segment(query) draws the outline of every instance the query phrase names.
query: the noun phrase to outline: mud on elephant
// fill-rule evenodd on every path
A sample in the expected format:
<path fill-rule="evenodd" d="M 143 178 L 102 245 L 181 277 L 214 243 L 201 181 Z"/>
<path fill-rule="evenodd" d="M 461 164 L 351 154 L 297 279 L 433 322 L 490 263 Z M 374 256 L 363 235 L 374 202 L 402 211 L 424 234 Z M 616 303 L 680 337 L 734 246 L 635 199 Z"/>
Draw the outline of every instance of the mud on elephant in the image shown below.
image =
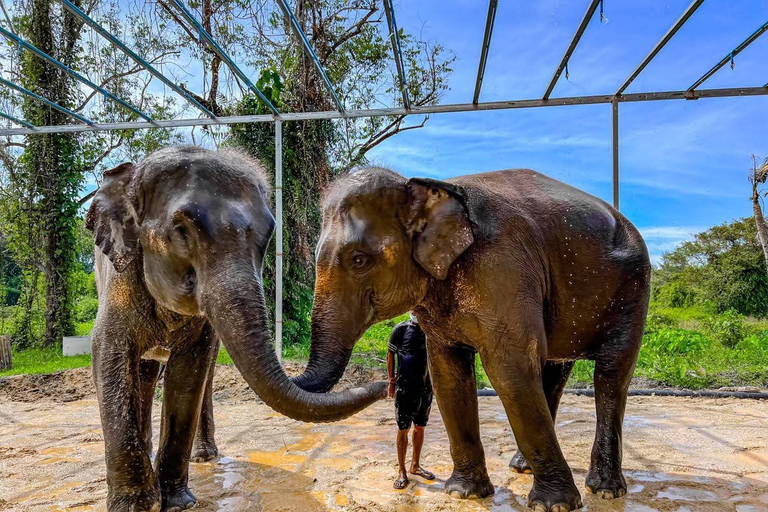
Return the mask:
<path fill-rule="evenodd" d="M 371 325 L 413 309 L 427 335 L 430 369 L 436 395 L 449 437 L 454 470 L 444 489 L 455 497 L 487 496 L 495 491 L 487 473 L 478 420 L 474 360 L 477 352 L 504 406 L 520 451 L 512 461 L 519 470 L 531 469 L 535 478 L 528 505 L 537 510 L 569 511 L 581 507 L 581 497 L 554 433 L 554 416 L 574 359 L 594 359 L 597 428 L 586 488 L 607 498 L 621 497 L 627 490 L 621 467 L 623 418 L 628 388 L 641 343 L 649 297 L 650 263 L 646 247 L 638 231 L 618 211 L 599 199 L 528 169 L 466 176 L 445 181 L 406 178 L 383 168 L 366 168 L 342 178 L 329 189 L 322 208 L 323 225 L 316 253 L 317 268 L 310 360 L 305 373 L 294 381 L 305 390 L 327 391 L 340 379 L 358 337 Z"/>
<path fill-rule="evenodd" d="M 386 395 L 386 383 L 374 383 L 366 387 L 329 394 L 314 394 L 301 390 L 287 378 L 274 352 L 262 289 L 261 272 L 264 253 L 275 223 L 268 207 L 268 189 L 261 167 L 247 156 L 231 151 L 214 152 L 191 146 L 162 149 L 135 166 L 127 163 L 105 173 L 104 181 L 88 212 L 87 225 L 94 231 L 99 309 L 93 333 L 93 375 L 97 390 L 105 442 L 109 512 L 179 510 L 194 506 L 195 498 L 188 488 L 188 465 L 205 392 L 220 339 L 251 388 L 274 410 L 303 421 L 331 421 L 344 418 Z M 160 363 L 152 358 L 167 358 L 161 430 L 154 468 L 151 461 L 151 406 Z"/>

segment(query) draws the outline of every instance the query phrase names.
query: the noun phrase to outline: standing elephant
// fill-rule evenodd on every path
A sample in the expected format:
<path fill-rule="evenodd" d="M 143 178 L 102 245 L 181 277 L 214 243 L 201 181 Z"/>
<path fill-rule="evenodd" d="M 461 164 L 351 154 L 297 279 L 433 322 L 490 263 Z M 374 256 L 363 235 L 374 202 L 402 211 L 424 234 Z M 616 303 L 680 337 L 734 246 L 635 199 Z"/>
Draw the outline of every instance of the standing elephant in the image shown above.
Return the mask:
<path fill-rule="evenodd" d="M 274 352 L 261 284 L 261 270 L 265 250 L 275 223 L 268 207 L 268 188 L 260 166 L 242 154 L 229 151 L 214 152 L 189 145 L 159 150 L 137 165 L 123 164 L 107 173 L 87 215 L 87 224 L 95 236 L 99 309 L 93 333 L 93 370 L 105 440 L 109 512 L 175 511 L 193 507 L 195 498 L 188 488 L 188 465 L 205 392 L 220 338 L 245 380 L 267 405 L 290 417 L 305 421 L 334 421 L 348 416 L 386 395 L 386 382 L 375 382 L 366 387 L 330 394 L 313 394 L 300 389 L 287 378 Z M 151 405 L 159 364 L 154 358 L 167 359 L 164 378 L 164 395 L 160 438 L 154 469 L 151 460 Z"/>
<path fill-rule="evenodd" d="M 606 498 L 620 497 L 627 491 L 622 471 L 622 425 L 628 388 L 639 351 L 649 299 L 650 264 L 647 249 L 638 231 L 618 211 L 599 199 L 531 170 L 504 171 L 467 176 L 444 181 L 416 178 L 408 180 L 385 168 L 364 168 L 339 180 L 328 191 L 322 208 L 323 225 L 316 253 L 317 267 L 310 360 L 306 372 L 293 381 L 305 390 L 326 392 L 340 379 L 356 341 L 370 325 L 413 309 L 427 336 L 430 369 L 437 401 L 449 436 L 454 470 L 444 489 L 455 497 L 485 497 L 495 492 L 487 473 L 479 429 L 474 364 L 477 352 L 504 406 L 521 452 L 512 461 L 521 471 L 530 466 L 535 478 L 527 504 L 538 511 L 569 511 L 581 507 L 581 497 L 555 436 L 553 419 L 574 359 L 594 359 L 597 428 L 586 488 Z"/>

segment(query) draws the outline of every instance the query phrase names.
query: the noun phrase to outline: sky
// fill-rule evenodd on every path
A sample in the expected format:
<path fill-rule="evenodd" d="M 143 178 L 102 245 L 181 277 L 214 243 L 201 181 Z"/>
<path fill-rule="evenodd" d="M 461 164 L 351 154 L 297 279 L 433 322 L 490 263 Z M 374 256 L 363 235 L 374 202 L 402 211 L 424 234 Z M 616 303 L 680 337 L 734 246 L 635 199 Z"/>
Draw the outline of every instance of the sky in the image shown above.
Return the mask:
<path fill-rule="evenodd" d="M 711 226 L 752 214 L 748 176 L 752 154 L 768 157 L 768 96 L 623 103 L 619 112 L 621 211 L 641 230 L 654 262 L 682 241 Z M 575 106 L 431 115 L 424 128 L 393 137 L 368 154 L 373 163 L 390 167 L 407 176 L 427 176 L 441 179 L 501 169 L 532 168 L 611 202 L 611 105 L 583 105 Z M 588 0 L 556 0 L 518 1 L 500 0 L 480 101 L 538 99 L 543 94 L 588 5 Z M 562 76 L 551 97 L 613 94 L 686 8 L 691 0 L 604 0 L 604 22 L 597 12 L 569 62 L 569 80 Z M 685 90 L 768 19 L 768 0 L 707 0 L 625 92 Z M 451 88 L 441 99 L 441 103 L 470 103 L 473 95 L 487 11 L 486 0 L 402 0 L 395 5 L 399 25 L 407 31 L 420 34 L 451 49 L 457 58 L 449 81 Z M 703 88 L 762 86 L 768 82 L 768 33 L 736 57 L 733 71 L 727 65 L 706 82 Z"/>

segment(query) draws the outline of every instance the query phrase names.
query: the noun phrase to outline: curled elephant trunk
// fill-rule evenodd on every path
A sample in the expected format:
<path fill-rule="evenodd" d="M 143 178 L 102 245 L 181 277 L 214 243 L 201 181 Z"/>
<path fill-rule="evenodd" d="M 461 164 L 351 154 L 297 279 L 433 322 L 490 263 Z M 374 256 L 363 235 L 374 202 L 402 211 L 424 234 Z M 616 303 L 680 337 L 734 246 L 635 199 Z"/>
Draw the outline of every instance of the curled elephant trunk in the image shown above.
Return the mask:
<path fill-rule="evenodd" d="M 205 312 L 236 366 L 250 387 L 265 403 L 276 411 L 294 419 L 309 422 L 327 422 L 341 420 L 361 410 L 386 396 L 386 382 L 378 382 L 336 393 L 314 393 L 303 390 L 287 377 L 275 354 L 267 319 L 267 312 L 260 280 L 255 269 L 241 268 L 234 272 L 230 268 L 223 272 L 214 273 L 206 287 L 202 302 Z"/>
<path fill-rule="evenodd" d="M 355 313 L 351 307 L 339 299 L 323 294 L 316 293 L 312 313 L 311 344 L 309 362 L 303 374 L 294 378 L 293 382 L 301 388 L 307 391 L 324 393 L 330 391 L 340 380 L 350 359 L 355 344 L 364 332 L 366 326 L 361 324 L 361 320 L 355 318 Z"/>

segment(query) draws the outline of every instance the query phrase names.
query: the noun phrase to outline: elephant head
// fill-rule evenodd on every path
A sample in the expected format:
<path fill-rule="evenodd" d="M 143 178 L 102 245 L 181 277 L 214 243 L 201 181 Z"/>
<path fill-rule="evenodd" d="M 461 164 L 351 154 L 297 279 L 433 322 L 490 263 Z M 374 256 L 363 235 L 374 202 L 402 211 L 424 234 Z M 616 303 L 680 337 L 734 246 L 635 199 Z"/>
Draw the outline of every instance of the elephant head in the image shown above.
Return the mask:
<path fill-rule="evenodd" d="M 474 241 L 471 223 L 465 201 L 465 193 L 461 187 L 435 180 L 416 178 L 408 180 L 393 172 L 382 168 L 366 168 L 344 177 L 333 184 L 323 201 L 323 224 L 316 252 L 316 282 L 312 320 L 312 340 L 309 364 L 305 372 L 293 381 L 307 391 L 324 392 L 333 387 L 341 377 L 356 343 L 368 327 L 377 322 L 395 317 L 413 308 L 425 297 L 430 280 L 446 280 L 450 266 Z"/>
<path fill-rule="evenodd" d="M 385 382 L 372 383 L 365 387 L 329 394 L 309 393 L 294 385 L 284 372 L 274 352 L 262 288 L 261 271 L 265 251 L 276 224 L 268 206 L 268 188 L 260 165 L 242 154 L 231 151 L 212 152 L 198 147 L 182 146 L 156 151 L 138 165 L 125 164 L 105 173 L 103 185 L 95 196 L 87 217 L 87 225 L 94 232 L 96 245 L 111 261 L 116 272 L 137 272 L 157 306 L 185 317 L 205 317 L 211 324 L 250 387 L 273 409 L 290 417 L 305 421 L 334 421 L 348 416 L 386 395 Z"/>

